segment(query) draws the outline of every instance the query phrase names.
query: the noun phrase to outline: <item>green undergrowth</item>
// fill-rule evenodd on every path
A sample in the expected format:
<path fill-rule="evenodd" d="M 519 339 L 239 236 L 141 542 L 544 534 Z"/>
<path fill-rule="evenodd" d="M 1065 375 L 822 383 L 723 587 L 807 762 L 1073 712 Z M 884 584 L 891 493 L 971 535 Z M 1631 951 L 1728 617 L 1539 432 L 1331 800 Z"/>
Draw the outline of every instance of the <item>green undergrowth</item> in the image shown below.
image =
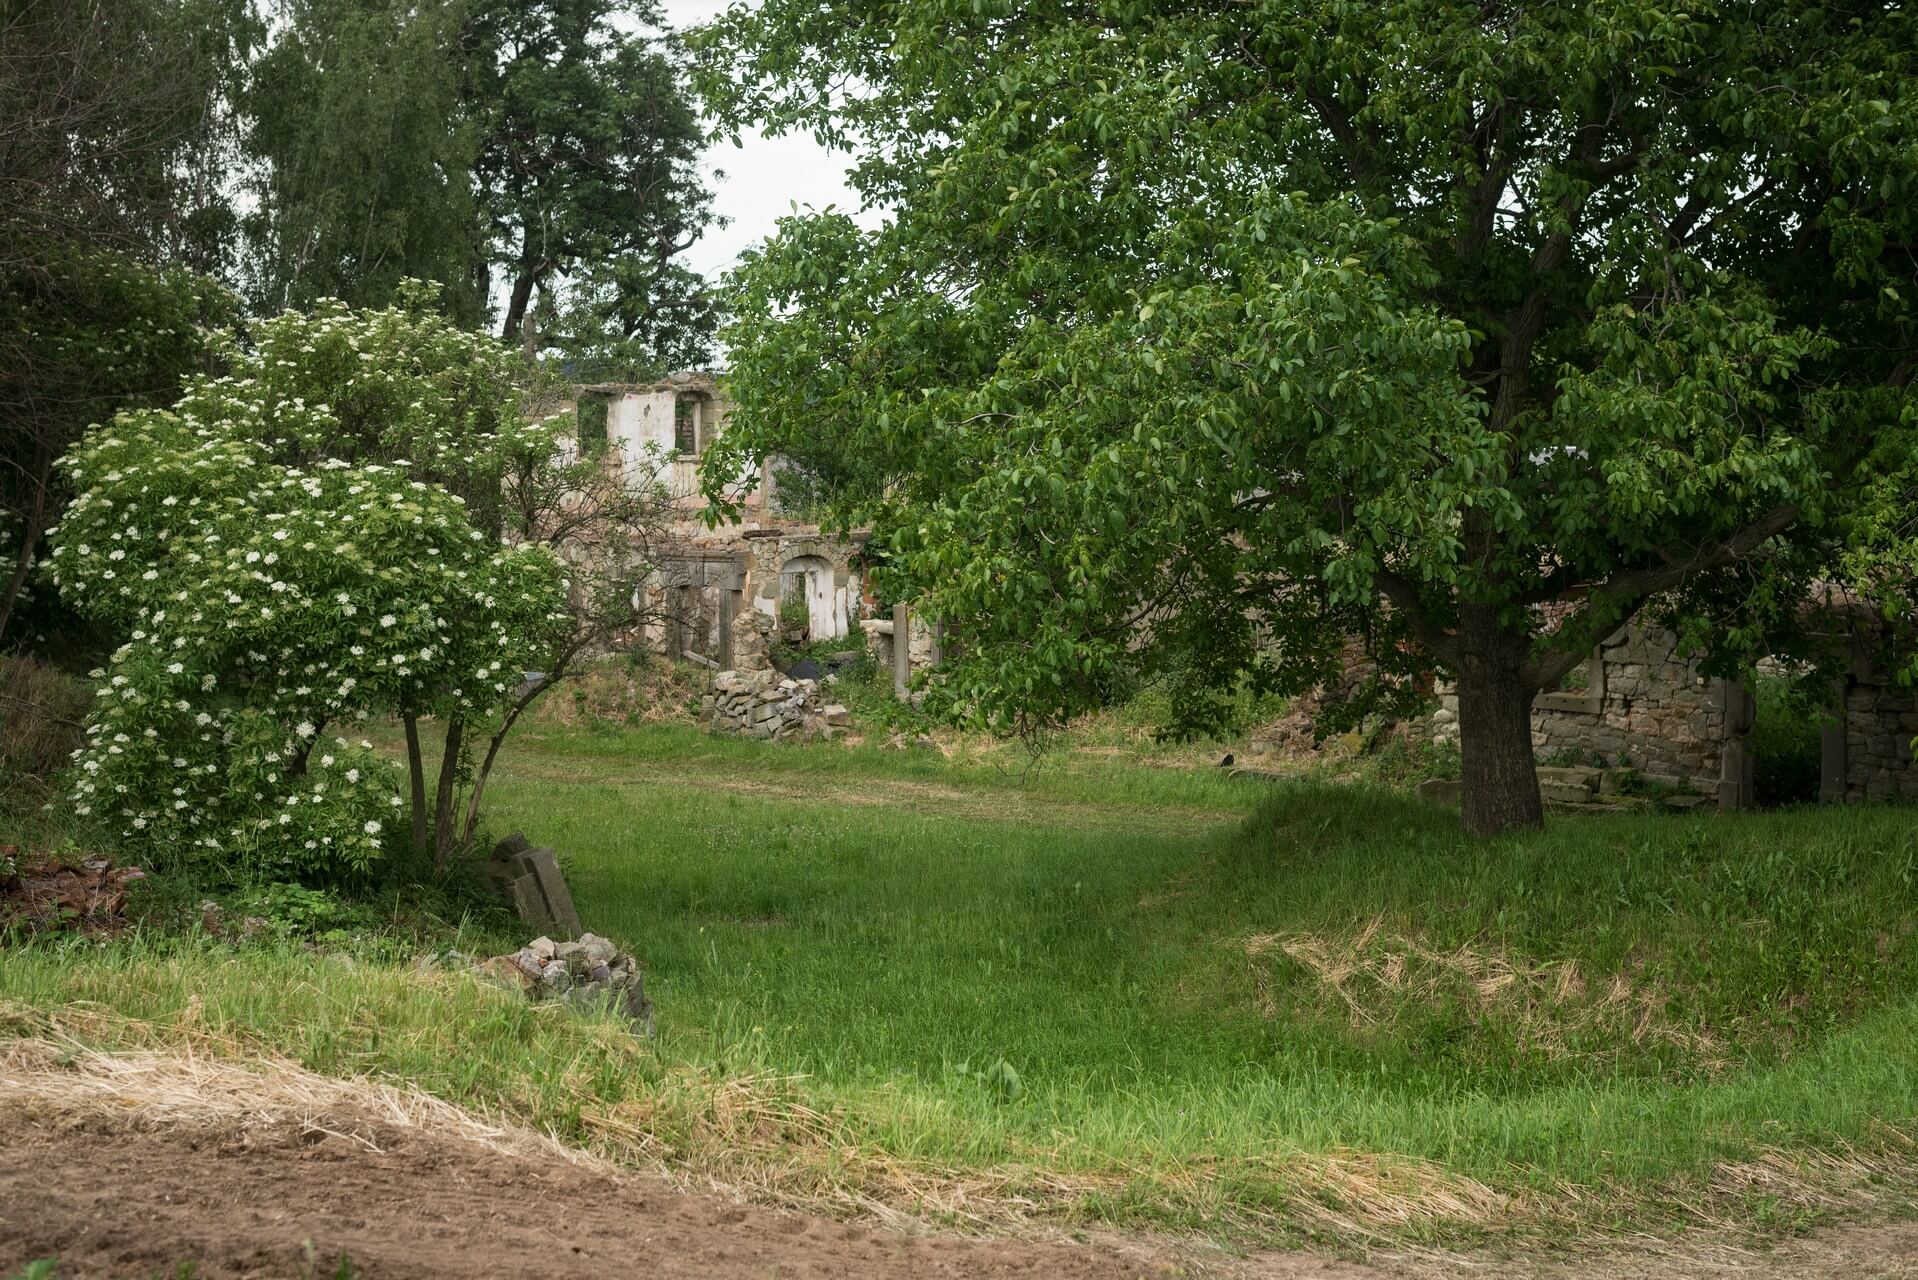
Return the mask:
<path fill-rule="evenodd" d="M 559 849 L 584 919 L 642 956 L 661 1034 L 640 1043 L 608 1021 L 531 1006 L 462 978 L 275 943 L 234 949 L 168 936 L 17 948 L 0 973 L 14 1034 L 65 1033 L 108 1044 L 192 1039 L 284 1054 L 322 1072 L 393 1078 L 631 1160 L 720 1176 L 772 1196 L 844 1202 L 847 1192 L 961 1223 L 1041 1217 L 1195 1230 L 1236 1240 L 1408 1238 L 1714 1223 L 1796 1228 L 1830 1214 L 1909 1199 L 1918 1182 L 1918 828 L 1910 809 L 1796 809 L 1748 815 L 1619 815 L 1554 820 L 1544 832 L 1473 844 L 1456 833 L 1456 815 L 1371 786 L 1255 782 L 1203 771 L 1056 764 L 1023 771 L 874 746 L 759 747 L 653 726 L 617 734 L 544 728 L 518 743 L 495 786 L 494 822 Z"/>

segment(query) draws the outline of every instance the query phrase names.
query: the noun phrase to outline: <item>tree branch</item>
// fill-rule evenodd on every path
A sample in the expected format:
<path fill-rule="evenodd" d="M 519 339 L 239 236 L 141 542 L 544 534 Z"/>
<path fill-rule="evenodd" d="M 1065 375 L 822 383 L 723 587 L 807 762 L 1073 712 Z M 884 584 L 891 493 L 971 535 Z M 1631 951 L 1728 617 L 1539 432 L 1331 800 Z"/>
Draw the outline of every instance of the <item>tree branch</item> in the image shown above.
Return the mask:
<path fill-rule="evenodd" d="M 1381 568 L 1374 572 L 1374 581 L 1380 592 L 1397 612 L 1401 613 L 1421 643 L 1435 656 L 1449 665 L 1456 665 L 1458 653 L 1457 638 L 1437 626 L 1423 605 L 1416 584 L 1394 571 Z"/>
<path fill-rule="evenodd" d="M 1796 503 L 1779 504 L 1725 539 L 1695 548 L 1688 555 L 1657 566 L 1622 571 L 1583 590 L 1584 602 L 1554 633 L 1551 652 L 1533 658 L 1525 665 L 1522 678 L 1534 688 L 1549 688 L 1580 662 L 1593 646 L 1636 614 L 1651 597 L 1683 584 L 1687 578 L 1749 556 L 1772 537 L 1796 523 L 1801 513 Z"/>

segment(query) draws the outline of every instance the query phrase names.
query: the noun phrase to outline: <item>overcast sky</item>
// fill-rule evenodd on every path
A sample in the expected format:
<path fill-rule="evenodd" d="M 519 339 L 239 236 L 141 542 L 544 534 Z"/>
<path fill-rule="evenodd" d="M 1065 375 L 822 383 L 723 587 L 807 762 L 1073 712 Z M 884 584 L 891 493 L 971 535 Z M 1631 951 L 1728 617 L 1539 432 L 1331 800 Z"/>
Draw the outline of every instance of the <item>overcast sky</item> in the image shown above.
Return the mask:
<path fill-rule="evenodd" d="M 724 141 L 710 150 L 704 164 L 709 175 L 720 170 L 727 176 L 712 179 L 715 211 L 731 221 L 729 226 L 709 230 L 686 254 L 689 265 L 713 278 L 732 264 L 741 250 L 771 234 L 777 218 L 791 212 L 793 204 L 822 208 L 831 203 L 847 213 L 857 213 L 860 199 L 844 183 L 848 156 L 822 148 L 807 134 L 768 138 L 755 133 L 743 136 L 741 148 Z M 708 21 L 727 8 L 727 0 L 664 0 L 665 19 L 676 30 Z M 869 216 L 860 219 L 871 225 L 876 220 Z"/>

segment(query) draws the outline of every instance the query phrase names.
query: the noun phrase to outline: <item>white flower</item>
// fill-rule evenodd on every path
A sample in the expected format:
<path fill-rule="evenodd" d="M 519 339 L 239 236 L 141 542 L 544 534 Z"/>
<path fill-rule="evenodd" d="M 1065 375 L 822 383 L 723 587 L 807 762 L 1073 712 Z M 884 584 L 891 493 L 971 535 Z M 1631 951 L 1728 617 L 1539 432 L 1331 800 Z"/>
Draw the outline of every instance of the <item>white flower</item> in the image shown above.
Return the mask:
<path fill-rule="evenodd" d="M 360 771 L 356 768 L 347 770 L 345 776 L 348 782 L 356 784 L 360 777 Z"/>
<path fill-rule="evenodd" d="M 376 820 L 368 820 L 364 825 L 363 829 L 366 834 L 370 836 L 377 836 L 382 829 L 380 822 Z"/>
<path fill-rule="evenodd" d="M 175 662 L 168 665 L 166 669 L 167 673 L 176 675 L 182 673 L 184 669 L 182 663 Z"/>
<path fill-rule="evenodd" d="M 397 620 L 394 614 L 387 613 L 382 615 L 379 620 L 379 625 L 384 628 L 389 628 L 395 625 Z"/>
<path fill-rule="evenodd" d="M 301 738 L 311 738 L 315 732 L 315 726 L 309 721 L 302 720 L 296 727 L 296 734 Z"/>
<path fill-rule="evenodd" d="M 320 763 L 322 767 L 329 767 L 333 765 L 335 760 L 334 756 L 328 754 L 322 756 Z"/>

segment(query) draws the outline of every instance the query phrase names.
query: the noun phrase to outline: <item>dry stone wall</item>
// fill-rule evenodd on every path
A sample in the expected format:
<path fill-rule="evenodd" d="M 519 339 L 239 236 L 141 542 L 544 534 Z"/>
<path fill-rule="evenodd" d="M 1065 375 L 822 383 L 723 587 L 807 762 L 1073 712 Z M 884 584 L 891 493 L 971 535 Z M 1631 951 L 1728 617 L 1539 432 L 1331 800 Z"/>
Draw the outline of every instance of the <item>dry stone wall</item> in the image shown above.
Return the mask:
<path fill-rule="evenodd" d="M 1844 779 L 1843 799 L 1849 802 L 1918 797 L 1918 764 L 1914 764 L 1913 743 L 1918 734 L 1918 699 L 1912 691 L 1882 682 L 1854 677 L 1848 684 L 1844 700 L 1844 719 L 1838 730 L 1844 753 L 1839 775 Z M 1838 745 L 1828 733 L 1826 740 L 1827 798 L 1831 798 L 1833 771 L 1832 751 Z"/>
<path fill-rule="evenodd" d="M 1634 769 L 1646 777 L 1691 791 L 1716 794 L 1720 780 L 1727 723 L 1722 682 L 1703 676 L 1696 663 L 1676 653 L 1676 638 L 1663 630 L 1632 626 L 1611 637 L 1583 670 L 1585 686 L 1541 695 L 1535 701 L 1532 719 L 1534 749 L 1539 760 Z M 1457 696 L 1447 688 L 1432 719 L 1432 735 L 1441 741 L 1457 738 Z"/>
<path fill-rule="evenodd" d="M 1585 687 L 1541 694 L 1533 704 L 1533 742 L 1540 763 L 1632 768 L 1640 778 L 1701 795 L 1714 795 L 1724 808 L 1742 808 L 1753 804 L 1753 755 L 1746 736 L 1754 725 L 1752 699 L 1742 685 L 1702 675 L 1697 663 L 1677 653 L 1675 637 L 1662 629 L 1632 626 L 1606 641 L 1585 669 Z M 1918 694 L 1873 669 L 1865 642 L 1856 645 L 1841 699 L 1834 690 L 1831 709 L 1837 713 L 1823 735 L 1821 800 L 1853 803 L 1918 797 L 1918 765 L 1913 748 L 1918 735 Z M 1457 696 L 1443 689 L 1441 706 L 1429 722 L 1436 741 L 1457 738 Z"/>

